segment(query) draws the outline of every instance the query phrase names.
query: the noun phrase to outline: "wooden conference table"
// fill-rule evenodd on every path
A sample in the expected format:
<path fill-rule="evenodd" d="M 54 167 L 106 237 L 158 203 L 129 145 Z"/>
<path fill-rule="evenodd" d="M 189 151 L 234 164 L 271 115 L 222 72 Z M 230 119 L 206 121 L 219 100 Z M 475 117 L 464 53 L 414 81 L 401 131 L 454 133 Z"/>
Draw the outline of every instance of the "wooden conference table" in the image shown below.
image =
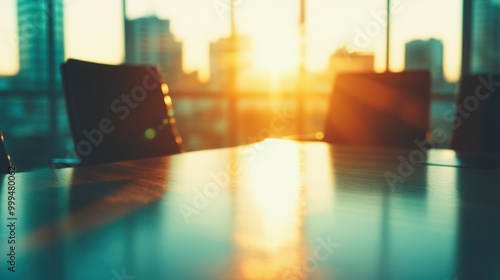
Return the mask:
<path fill-rule="evenodd" d="M 500 279 L 500 175 L 498 161 L 486 165 L 458 167 L 439 163 L 458 158 L 449 150 L 433 150 L 428 156 L 438 164 L 404 164 L 402 159 L 410 157 L 412 151 L 340 147 L 318 142 L 298 142 L 271 139 L 248 146 L 187 153 L 167 157 L 57 170 L 42 170 L 16 174 L 15 182 L 16 188 L 16 273 L 8 271 L 7 220 L 7 176 L 3 176 L 0 200 L 2 225 L 0 239 L 1 262 L 0 279 L 114 279 L 118 280 L 177 279 Z"/>

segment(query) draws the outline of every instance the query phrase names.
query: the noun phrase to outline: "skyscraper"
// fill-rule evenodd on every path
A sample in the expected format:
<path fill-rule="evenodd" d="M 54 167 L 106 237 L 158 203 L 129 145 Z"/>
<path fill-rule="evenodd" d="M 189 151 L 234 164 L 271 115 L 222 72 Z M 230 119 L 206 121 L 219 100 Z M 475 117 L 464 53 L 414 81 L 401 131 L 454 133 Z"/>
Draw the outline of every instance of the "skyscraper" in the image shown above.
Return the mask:
<path fill-rule="evenodd" d="M 160 66 L 164 72 L 169 74 L 165 78 L 169 85 L 174 86 L 183 78 L 182 65 L 182 43 L 176 41 L 173 35 L 170 31 L 170 20 L 159 19 L 155 16 L 149 16 L 125 21 L 126 42 L 125 43 L 125 62 L 135 64 L 147 64 Z"/>
<path fill-rule="evenodd" d="M 431 73 L 433 87 L 439 86 L 445 83 L 443 68 L 443 44 L 441 40 L 432 38 L 428 40 L 414 40 L 405 44 L 405 69 L 410 70 L 429 70 Z"/>
<path fill-rule="evenodd" d="M 40 89 L 47 88 L 51 85 L 57 86 L 61 86 L 61 77 L 59 69 L 59 65 L 64 62 L 64 39 L 63 16 L 63 0 L 17 0 L 18 37 L 20 68 L 19 72 L 15 79 L 17 87 L 24 87 Z"/>
<path fill-rule="evenodd" d="M 347 52 L 345 45 L 334 52 L 330 57 L 329 66 L 329 79 L 335 80 L 336 75 L 341 72 L 374 72 L 374 55 L 371 53 L 363 53 L 355 52 L 351 53 Z"/>
<path fill-rule="evenodd" d="M 500 72 L 500 0 L 474 0 L 473 4 L 471 50 L 471 62 L 472 72 Z"/>
<path fill-rule="evenodd" d="M 235 45 L 233 50 L 231 37 L 221 38 L 218 41 L 210 43 L 210 80 L 209 87 L 211 91 L 223 92 L 229 90 L 230 78 L 231 73 L 235 75 L 235 81 L 234 81 L 236 89 L 241 89 L 241 73 L 251 66 L 252 60 L 251 56 L 253 47 L 252 41 L 249 37 L 240 35 L 235 37 Z"/>

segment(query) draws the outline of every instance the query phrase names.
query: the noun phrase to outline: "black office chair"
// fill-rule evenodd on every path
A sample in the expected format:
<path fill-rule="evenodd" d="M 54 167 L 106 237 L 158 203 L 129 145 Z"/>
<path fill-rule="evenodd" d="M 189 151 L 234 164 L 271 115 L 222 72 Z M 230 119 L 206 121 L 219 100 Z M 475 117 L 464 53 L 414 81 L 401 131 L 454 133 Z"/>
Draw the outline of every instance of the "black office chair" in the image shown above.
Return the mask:
<path fill-rule="evenodd" d="M 329 113 L 326 122 L 323 141 L 345 145 L 372 146 L 415 147 L 415 140 L 425 140 L 429 124 L 430 91 L 431 87 L 430 75 L 428 71 L 407 71 L 398 73 L 339 73 L 336 79 L 331 97 Z"/>
<path fill-rule="evenodd" d="M 65 96 L 70 125 L 77 155 L 83 165 L 129 160 L 175 154 L 180 152 L 182 140 L 177 131 L 170 97 L 168 93 L 168 87 L 163 81 L 157 68 L 149 66 L 123 65 L 108 65 L 70 59 L 61 66 Z"/>
<path fill-rule="evenodd" d="M 483 74 L 481 75 L 470 75 L 462 77 L 460 85 L 459 95 L 457 101 L 457 107 L 460 111 L 457 110 L 455 117 L 454 127 L 452 135 L 451 148 L 459 152 L 474 153 L 500 153 L 500 74 Z"/>
<path fill-rule="evenodd" d="M 10 160 L 10 157 L 7 152 L 4 145 L 4 137 L 1 131 L 0 132 L 0 174 L 5 174 L 9 173 L 9 167 L 12 167 L 12 164 Z"/>

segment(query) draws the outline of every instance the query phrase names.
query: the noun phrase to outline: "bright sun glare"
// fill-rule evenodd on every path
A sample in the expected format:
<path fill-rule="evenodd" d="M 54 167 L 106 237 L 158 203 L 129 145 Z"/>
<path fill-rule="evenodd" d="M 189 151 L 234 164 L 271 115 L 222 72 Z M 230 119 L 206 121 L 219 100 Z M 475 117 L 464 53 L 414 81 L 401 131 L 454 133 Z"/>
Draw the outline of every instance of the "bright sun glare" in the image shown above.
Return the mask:
<path fill-rule="evenodd" d="M 298 37 L 291 34 L 277 34 L 271 30 L 270 32 L 266 32 L 259 36 L 255 41 L 255 48 L 253 54 L 257 69 L 265 72 L 270 75 L 277 76 L 297 71 L 299 60 L 299 41 Z"/>

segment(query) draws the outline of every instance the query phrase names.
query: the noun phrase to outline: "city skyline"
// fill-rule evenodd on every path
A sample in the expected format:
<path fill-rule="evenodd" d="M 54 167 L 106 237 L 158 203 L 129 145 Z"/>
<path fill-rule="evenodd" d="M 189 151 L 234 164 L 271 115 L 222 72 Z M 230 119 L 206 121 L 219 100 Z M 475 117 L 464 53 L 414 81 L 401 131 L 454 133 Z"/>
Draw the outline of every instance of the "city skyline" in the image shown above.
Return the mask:
<path fill-rule="evenodd" d="M 33 89 L 59 87 L 62 80 L 60 72 L 56 67 L 65 60 L 64 57 L 64 8 L 60 2 L 56 3 L 53 7 L 48 7 L 48 2 L 38 2 L 31 0 L 17 0 L 17 25 L 19 32 L 15 37 L 18 42 L 19 71 L 10 81 L 13 87 L 27 89 Z M 34 28 L 32 20 L 39 22 L 50 20 L 54 23 L 50 29 L 48 25 L 41 25 Z M 36 19 L 32 16 L 36 14 Z"/>
<path fill-rule="evenodd" d="M 500 19 L 498 16 L 500 12 L 500 1 L 496 0 L 486 0 L 482 1 L 478 1 L 474 3 L 473 27 L 471 43 L 472 43 L 472 51 L 471 56 L 472 70 L 478 72 L 486 72 L 498 70 L 498 65 L 500 65 L 500 54 L 499 50 L 500 46 Z"/>
<path fill-rule="evenodd" d="M 431 75 L 433 87 L 444 82 L 445 82 L 443 71 L 443 54 L 444 54 L 442 41 L 436 38 L 432 38 L 428 40 L 421 40 L 419 39 L 408 42 L 405 46 L 405 69 L 414 70 L 429 70 Z"/>
<path fill-rule="evenodd" d="M 177 39 L 183 42 L 184 59 L 182 68 L 186 73 L 198 69 L 202 79 L 207 80 L 209 76 L 209 44 L 228 35 L 228 15 L 218 12 L 210 2 L 200 4 L 190 0 L 177 3 L 166 1 L 150 6 L 129 0 L 127 14 L 130 19 L 155 14 L 162 18 L 169 18 L 172 24 L 172 32 Z M 251 37 L 255 44 L 256 63 L 262 68 L 278 65 L 281 72 L 293 71 L 296 65 L 295 59 L 298 54 L 297 38 L 298 4 L 284 5 L 284 1 L 278 0 L 268 3 L 261 1 L 242 1 L 236 8 L 236 21 L 240 34 Z M 94 0 L 83 3 L 75 0 L 70 0 L 65 9 L 65 37 L 66 57 L 73 57 L 108 63 L 120 63 L 124 61 L 123 23 L 121 7 L 121 1 L 111 1 L 101 4 Z M 356 0 L 352 3 L 341 5 L 339 1 L 326 3 L 315 0 L 310 0 L 308 4 L 307 68 L 311 71 L 327 70 L 329 56 L 340 46 L 347 44 L 354 45 L 356 36 L 369 25 L 377 22 L 375 15 L 383 10 L 385 1 L 368 5 L 363 1 Z M 401 0 L 392 20 L 391 63 L 391 70 L 395 71 L 402 70 L 404 63 L 404 44 L 411 39 L 435 37 L 442 39 L 445 46 L 445 74 L 448 79 L 454 80 L 458 79 L 460 51 L 461 29 L 461 6 L 458 1 L 446 0 L 448 4 L 457 2 L 455 5 L 432 3 L 437 12 L 427 14 L 426 20 L 411 30 L 399 31 L 403 27 L 413 22 L 407 18 L 418 19 L 418 13 L 429 4 Z M 7 18 L 0 27 L 0 57 L 5 62 L 0 68 L 0 74 L 13 74 L 19 67 L 10 50 L 10 57 L 6 59 L 5 51 L 12 47 L 6 36 L 15 29 L 12 25 L 12 0 L 7 0 L 1 4 L 2 16 Z M 375 70 L 384 71 L 384 48 L 385 32 L 380 31 L 370 38 L 370 43 L 366 50 L 375 52 Z M 448 13 L 450 20 L 441 27 L 433 28 L 431 22 L 444 8 L 455 11 Z M 333 28 L 329 26 L 339 26 L 338 21 L 345 24 L 345 28 Z M 280 20 L 270 21 L 279 12 Z M 337 6 L 342 6 L 344 12 L 341 14 Z M 92 14 L 92 21 L 88 21 L 88 14 Z M 360 16 L 348 18 L 348 14 Z M 259 21 L 255 20 L 255 15 L 259 15 Z M 96 5 L 101 8 L 92 10 Z M 84 19 L 88 24 L 81 24 Z M 92 11 L 87 13 L 81 11 Z"/>
<path fill-rule="evenodd" d="M 182 65 L 182 60 L 183 54 L 182 47 L 182 43 L 176 40 L 170 30 L 170 21 L 157 18 L 156 16 L 151 16 L 134 19 L 127 19 L 125 22 L 125 63 L 136 64 L 158 65 L 169 75 L 165 77 L 167 83 L 171 86 L 175 85 L 183 78 Z"/>

